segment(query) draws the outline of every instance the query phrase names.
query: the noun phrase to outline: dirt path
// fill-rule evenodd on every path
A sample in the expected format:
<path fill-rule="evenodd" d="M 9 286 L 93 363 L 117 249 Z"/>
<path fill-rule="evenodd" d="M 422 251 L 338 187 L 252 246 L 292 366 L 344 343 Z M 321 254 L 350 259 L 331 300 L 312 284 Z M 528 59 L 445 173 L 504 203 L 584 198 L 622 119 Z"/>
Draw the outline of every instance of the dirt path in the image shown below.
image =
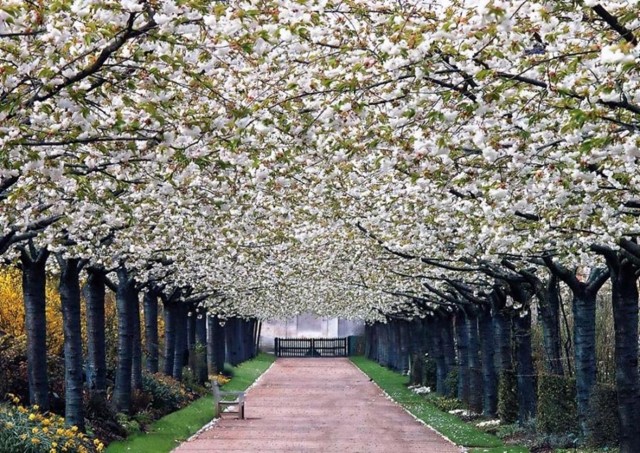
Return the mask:
<path fill-rule="evenodd" d="M 196 452 L 323 452 L 459 453 L 459 449 L 414 419 L 399 406 L 385 397 L 377 387 L 347 359 L 304 359 L 278 359 L 247 396 L 245 420 L 232 419 L 226 416 L 212 428 L 174 450 L 179 453 Z"/>

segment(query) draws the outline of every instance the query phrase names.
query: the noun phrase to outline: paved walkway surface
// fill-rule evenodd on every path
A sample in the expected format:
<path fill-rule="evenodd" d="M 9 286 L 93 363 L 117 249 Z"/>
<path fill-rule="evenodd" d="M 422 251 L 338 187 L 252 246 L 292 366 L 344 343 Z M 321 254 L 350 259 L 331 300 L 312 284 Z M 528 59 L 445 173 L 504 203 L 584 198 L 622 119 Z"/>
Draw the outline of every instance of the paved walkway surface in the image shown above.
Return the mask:
<path fill-rule="evenodd" d="M 460 449 L 417 421 L 399 406 L 385 397 L 379 388 L 347 359 L 314 358 L 282 359 L 277 360 L 247 395 L 246 420 L 238 420 L 225 416 L 211 428 L 192 440 L 181 445 L 175 452 L 183 453 L 194 452 L 326 452 L 459 453 Z"/>

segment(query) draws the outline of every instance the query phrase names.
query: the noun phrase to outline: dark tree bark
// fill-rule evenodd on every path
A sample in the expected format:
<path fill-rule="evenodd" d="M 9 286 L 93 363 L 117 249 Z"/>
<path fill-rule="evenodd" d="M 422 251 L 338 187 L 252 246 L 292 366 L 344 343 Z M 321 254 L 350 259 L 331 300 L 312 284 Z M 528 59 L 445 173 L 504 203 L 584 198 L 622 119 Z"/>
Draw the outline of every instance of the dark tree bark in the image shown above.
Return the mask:
<path fill-rule="evenodd" d="M 546 286 L 539 282 L 540 287 L 536 290 L 538 297 L 540 318 L 543 328 L 543 344 L 545 369 L 548 374 L 563 376 L 564 374 L 562 359 L 562 350 L 560 324 L 560 300 L 558 278 L 551 272 Z"/>
<path fill-rule="evenodd" d="M 410 344 L 410 335 L 409 333 L 411 326 L 409 322 L 401 319 L 398 323 L 398 355 L 397 370 L 404 374 L 408 372 L 409 368 L 409 359 L 411 351 Z"/>
<path fill-rule="evenodd" d="M 143 304 L 144 306 L 145 332 L 146 369 L 151 373 L 157 373 L 159 369 L 159 357 L 158 322 L 158 292 L 154 289 L 148 289 L 144 294 Z"/>
<path fill-rule="evenodd" d="M 227 356 L 227 361 L 233 366 L 237 366 L 240 362 L 240 346 L 238 340 L 238 327 L 239 319 L 234 317 L 227 320 L 225 324 L 225 337 Z"/>
<path fill-rule="evenodd" d="M 457 367 L 454 337 L 453 319 L 451 315 L 444 315 L 441 321 L 441 335 L 444 357 L 447 371 L 447 375 Z M 457 393 L 457 388 L 449 388 L 447 385 L 445 390 L 447 396 L 455 396 Z"/>
<path fill-rule="evenodd" d="M 37 250 L 30 240 L 29 246 L 21 249 L 22 286 L 25 309 L 25 326 L 27 337 L 27 361 L 30 404 L 39 406 L 43 412 L 49 410 L 49 388 L 47 371 L 46 320 L 46 273 L 45 268 L 49 253 L 46 248 Z"/>
<path fill-rule="evenodd" d="M 206 314 L 198 313 L 195 320 L 196 348 L 195 346 L 196 354 L 196 366 L 195 373 L 197 381 L 201 384 L 204 384 L 208 378 L 208 372 L 206 348 L 207 347 Z"/>
<path fill-rule="evenodd" d="M 480 312 L 478 319 L 478 328 L 481 347 L 483 392 L 482 400 L 483 416 L 494 418 L 497 413 L 498 393 L 498 378 L 495 365 L 495 353 L 494 330 L 493 319 L 487 307 Z"/>
<path fill-rule="evenodd" d="M 458 366 L 458 384 L 457 395 L 458 399 L 468 406 L 470 402 L 470 393 L 469 352 L 469 338 L 464 313 L 458 312 L 455 317 L 455 328 Z"/>
<path fill-rule="evenodd" d="M 521 424 L 529 420 L 535 417 L 536 409 L 535 372 L 532 357 L 531 330 L 531 315 L 528 311 L 526 314 L 521 313 L 515 314 L 513 321 L 514 332 L 517 381 L 519 412 L 518 418 Z"/>
<path fill-rule="evenodd" d="M 59 289 L 63 318 L 65 377 L 65 423 L 69 426 L 77 426 L 80 431 L 85 432 L 83 400 L 83 347 L 82 343 L 80 287 L 79 277 L 83 264 L 79 259 L 64 259 L 61 253 L 56 255 L 60 270 Z"/>
<path fill-rule="evenodd" d="M 191 304 L 186 308 L 187 312 L 187 325 L 186 329 L 187 333 L 187 352 L 188 358 L 187 362 L 190 369 L 195 376 L 197 362 L 195 346 L 196 348 L 196 322 L 195 309 Z"/>
<path fill-rule="evenodd" d="M 500 371 L 508 371 L 513 370 L 513 364 L 512 351 L 513 347 L 512 326 L 512 318 L 511 314 L 498 309 L 494 316 L 495 338 L 497 346 L 498 362 Z"/>
<path fill-rule="evenodd" d="M 179 302 L 175 310 L 176 318 L 175 341 L 175 348 L 173 364 L 173 371 L 172 375 L 175 379 L 180 380 L 182 379 L 183 371 L 185 364 L 186 356 L 188 352 L 187 337 L 187 309 L 186 304 Z"/>
<path fill-rule="evenodd" d="M 176 347 L 176 332 L 178 320 L 178 307 L 176 302 L 170 298 L 163 297 L 164 309 L 164 318 L 165 322 L 164 329 L 164 354 L 163 373 L 168 376 L 172 376 Z"/>
<path fill-rule="evenodd" d="M 213 373 L 221 373 L 224 368 L 226 353 L 225 333 L 226 325 L 222 326 L 218 317 L 216 316 L 209 316 L 209 333 L 208 342 L 211 353 L 211 361 L 213 365 Z"/>
<path fill-rule="evenodd" d="M 142 376 L 143 360 L 142 347 L 141 324 L 140 312 L 139 293 L 134 287 L 130 295 L 131 299 L 131 303 L 133 307 L 131 312 L 132 316 L 133 339 L 132 352 L 132 384 L 134 390 L 142 390 Z"/>
<path fill-rule="evenodd" d="M 472 313 L 468 313 L 465 317 L 465 326 L 467 331 L 468 343 L 469 388 L 469 408 L 474 413 L 482 413 L 483 407 L 483 386 L 482 367 L 480 357 L 480 340 L 478 334 L 478 323 L 477 316 Z"/>
<path fill-rule="evenodd" d="M 118 322 L 118 336 L 117 361 L 115 383 L 113 398 L 114 404 L 118 412 L 129 413 L 131 408 L 132 384 L 133 344 L 134 337 L 133 318 L 134 320 L 133 311 L 135 308 L 132 302 L 132 292 L 135 292 L 135 284 L 127 269 L 123 265 L 117 271 L 118 281 L 116 289 L 116 302 Z"/>
<path fill-rule="evenodd" d="M 574 320 L 573 337 L 574 335 L 577 401 L 578 414 L 581 430 L 586 437 L 589 433 L 589 426 L 587 422 L 591 393 L 596 381 L 596 298 L 598 292 L 609 277 L 609 271 L 604 268 L 593 268 L 586 282 L 579 281 L 575 272 L 553 261 L 550 257 L 546 257 L 545 262 L 551 271 L 567 284 L 572 292 L 572 305 Z"/>
<path fill-rule="evenodd" d="M 618 411 L 620 422 L 620 453 L 630 453 L 640 451 L 640 384 L 638 370 L 638 311 L 637 266 L 620 252 L 604 247 L 593 246 L 593 250 L 604 255 L 611 276 L 613 313 L 614 319 L 615 341 L 616 386 L 618 394 Z"/>
<path fill-rule="evenodd" d="M 91 267 L 87 269 L 87 280 L 84 289 L 86 305 L 87 345 L 87 384 L 90 392 L 94 394 L 99 394 L 106 396 L 107 383 L 106 382 L 106 375 L 107 371 L 106 362 L 105 319 L 105 276 L 102 270 Z"/>
<path fill-rule="evenodd" d="M 213 334 L 217 321 L 215 317 L 210 315 L 206 315 L 207 331 L 207 337 L 206 341 L 207 349 L 207 356 L 208 372 L 211 376 L 217 373 L 215 361 L 215 347 L 213 339 Z"/>
<path fill-rule="evenodd" d="M 436 364 L 436 392 L 440 395 L 447 395 L 446 382 L 448 371 L 443 349 L 441 318 L 437 313 L 432 319 L 429 331 L 432 338 L 431 342 L 432 348 L 431 355 Z"/>

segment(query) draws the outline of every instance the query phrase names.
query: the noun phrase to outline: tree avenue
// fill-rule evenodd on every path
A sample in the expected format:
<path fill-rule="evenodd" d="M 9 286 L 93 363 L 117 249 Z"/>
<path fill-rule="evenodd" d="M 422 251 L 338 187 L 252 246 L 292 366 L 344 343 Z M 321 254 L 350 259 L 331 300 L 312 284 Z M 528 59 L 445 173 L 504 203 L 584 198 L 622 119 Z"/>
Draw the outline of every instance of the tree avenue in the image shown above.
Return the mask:
<path fill-rule="evenodd" d="M 132 395 L 142 384 L 142 368 L 182 378 L 184 361 L 194 358 L 201 382 L 229 356 L 240 361 L 254 354 L 257 321 L 307 313 L 367 320 L 366 355 L 402 371 L 425 352 L 435 364 L 438 394 L 455 395 L 477 413 L 509 419 L 499 405 L 499 387 L 516 391 L 516 417 L 522 424 L 537 416 L 536 363 L 541 363 L 544 376 L 574 377 L 580 437 L 589 438 L 591 403 L 598 372 L 595 353 L 597 294 L 605 295 L 613 313 L 615 333 L 615 381 L 621 452 L 640 452 L 640 377 L 638 373 L 639 177 L 638 8 L 628 2 L 474 1 L 403 2 L 268 0 L 257 1 L 139 0 L 30 2 L 9 0 L 0 5 L 0 251 L 6 263 L 22 269 L 30 403 L 50 409 L 45 320 L 45 283 L 55 278 L 60 292 L 64 327 L 65 419 L 84 430 L 83 391 L 106 398 L 105 293 L 115 293 L 118 324 L 117 360 L 111 403 L 119 412 L 130 412 Z M 533 357 L 532 330 L 541 325 L 543 357 Z M 570 294 L 572 326 L 564 325 L 562 294 Z M 190 353 L 196 343 L 209 348 L 209 354 Z M 573 338 L 573 350 L 568 350 L 562 335 Z"/>

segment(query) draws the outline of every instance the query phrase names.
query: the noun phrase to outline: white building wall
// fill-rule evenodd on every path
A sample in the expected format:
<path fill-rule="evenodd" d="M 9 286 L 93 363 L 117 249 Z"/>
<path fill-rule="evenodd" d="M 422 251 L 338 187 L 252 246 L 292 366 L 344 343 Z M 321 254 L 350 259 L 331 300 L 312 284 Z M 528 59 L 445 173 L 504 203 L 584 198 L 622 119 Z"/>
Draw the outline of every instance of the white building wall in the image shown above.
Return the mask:
<path fill-rule="evenodd" d="M 344 337 L 352 335 L 362 335 L 364 331 L 364 322 L 347 320 L 336 318 L 320 318 L 311 314 L 306 314 L 284 320 L 263 321 L 260 340 L 261 350 L 271 352 L 274 350 L 274 341 L 276 337 L 283 338 L 329 338 Z"/>

